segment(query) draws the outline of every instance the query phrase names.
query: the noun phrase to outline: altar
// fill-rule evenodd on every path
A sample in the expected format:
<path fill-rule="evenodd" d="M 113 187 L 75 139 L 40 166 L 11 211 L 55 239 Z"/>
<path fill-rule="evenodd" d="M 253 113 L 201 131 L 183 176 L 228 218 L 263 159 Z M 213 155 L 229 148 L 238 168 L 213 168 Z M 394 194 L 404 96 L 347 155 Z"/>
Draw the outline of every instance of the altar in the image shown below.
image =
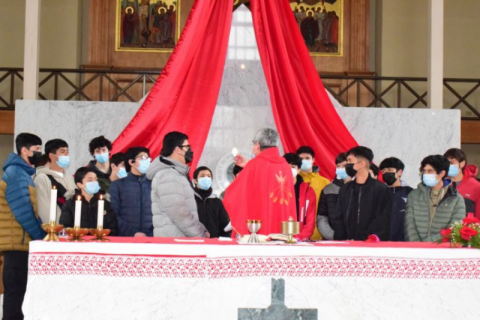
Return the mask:
<path fill-rule="evenodd" d="M 112 238 L 108 243 L 82 242 L 50 242 L 36 241 L 30 243 L 29 280 L 23 308 L 25 319 L 307 319 L 442 319 L 450 318 L 479 319 L 480 313 L 480 251 L 475 249 L 451 248 L 447 245 L 408 243 L 323 242 L 292 245 L 240 245 L 233 241 L 221 241 L 214 239 Z"/>

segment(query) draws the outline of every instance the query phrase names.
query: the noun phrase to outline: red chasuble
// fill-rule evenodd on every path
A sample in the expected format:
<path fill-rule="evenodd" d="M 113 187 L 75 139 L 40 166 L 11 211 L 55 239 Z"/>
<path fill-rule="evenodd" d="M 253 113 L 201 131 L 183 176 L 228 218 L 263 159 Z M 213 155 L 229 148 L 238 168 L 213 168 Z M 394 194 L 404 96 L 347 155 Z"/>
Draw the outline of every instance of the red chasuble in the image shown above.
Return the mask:
<path fill-rule="evenodd" d="M 296 209 L 294 185 L 291 168 L 285 160 L 279 153 L 278 148 L 269 148 L 262 152 L 248 163 L 233 182 L 226 190 L 223 203 L 230 217 L 232 225 L 235 231 L 243 235 L 249 234 L 246 224 L 246 220 L 250 219 L 257 220 L 261 220 L 262 224 L 258 234 L 281 233 L 281 221 L 287 221 L 290 216 L 296 220 Z"/>

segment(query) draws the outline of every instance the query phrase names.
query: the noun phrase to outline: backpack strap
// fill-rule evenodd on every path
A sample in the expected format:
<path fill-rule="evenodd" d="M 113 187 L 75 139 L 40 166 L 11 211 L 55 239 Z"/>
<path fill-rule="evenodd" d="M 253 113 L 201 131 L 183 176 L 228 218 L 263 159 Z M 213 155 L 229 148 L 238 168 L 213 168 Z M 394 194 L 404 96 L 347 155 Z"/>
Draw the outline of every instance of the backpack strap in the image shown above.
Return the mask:
<path fill-rule="evenodd" d="M 53 188 L 54 185 L 58 191 L 57 192 L 57 205 L 61 208 L 62 208 L 66 201 L 65 195 L 67 191 L 68 190 L 51 175 L 50 174 L 46 174 L 46 175 L 50 180 Z"/>

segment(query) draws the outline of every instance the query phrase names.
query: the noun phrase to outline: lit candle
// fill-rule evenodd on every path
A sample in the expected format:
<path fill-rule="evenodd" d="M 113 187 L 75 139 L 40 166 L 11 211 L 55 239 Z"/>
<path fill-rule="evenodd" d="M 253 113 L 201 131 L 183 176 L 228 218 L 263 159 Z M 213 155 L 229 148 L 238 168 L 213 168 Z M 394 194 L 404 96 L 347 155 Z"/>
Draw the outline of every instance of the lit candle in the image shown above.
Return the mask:
<path fill-rule="evenodd" d="M 80 227 L 81 219 L 81 207 L 82 205 L 81 196 L 78 196 L 76 201 L 75 202 L 75 206 L 74 227 Z"/>
<path fill-rule="evenodd" d="M 56 186 L 53 186 L 51 191 L 50 208 L 49 222 L 56 222 L 56 215 L 57 199 L 57 195 L 58 189 L 57 191 Z"/>
<path fill-rule="evenodd" d="M 104 208 L 104 204 L 103 195 L 100 195 L 98 202 L 98 208 L 97 223 L 97 227 L 99 228 L 103 228 L 103 224 Z"/>

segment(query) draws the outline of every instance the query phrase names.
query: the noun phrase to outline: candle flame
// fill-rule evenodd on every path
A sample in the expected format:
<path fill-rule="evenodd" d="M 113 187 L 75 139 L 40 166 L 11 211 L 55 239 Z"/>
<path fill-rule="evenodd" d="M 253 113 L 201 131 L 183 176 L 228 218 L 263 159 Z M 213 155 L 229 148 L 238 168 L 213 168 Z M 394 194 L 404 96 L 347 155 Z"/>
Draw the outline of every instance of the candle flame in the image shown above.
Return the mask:
<path fill-rule="evenodd" d="M 99 198 L 101 200 L 103 200 L 104 195 L 103 197 L 102 193 Z"/>
<path fill-rule="evenodd" d="M 56 189 L 56 188 L 55 184 L 52 188 L 52 189 Z"/>
<path fill-rule="evenodd" d="M 81 200 L 81 196 L 80 195 L 77 197 L 77 201 L 80 201 Z"/>

